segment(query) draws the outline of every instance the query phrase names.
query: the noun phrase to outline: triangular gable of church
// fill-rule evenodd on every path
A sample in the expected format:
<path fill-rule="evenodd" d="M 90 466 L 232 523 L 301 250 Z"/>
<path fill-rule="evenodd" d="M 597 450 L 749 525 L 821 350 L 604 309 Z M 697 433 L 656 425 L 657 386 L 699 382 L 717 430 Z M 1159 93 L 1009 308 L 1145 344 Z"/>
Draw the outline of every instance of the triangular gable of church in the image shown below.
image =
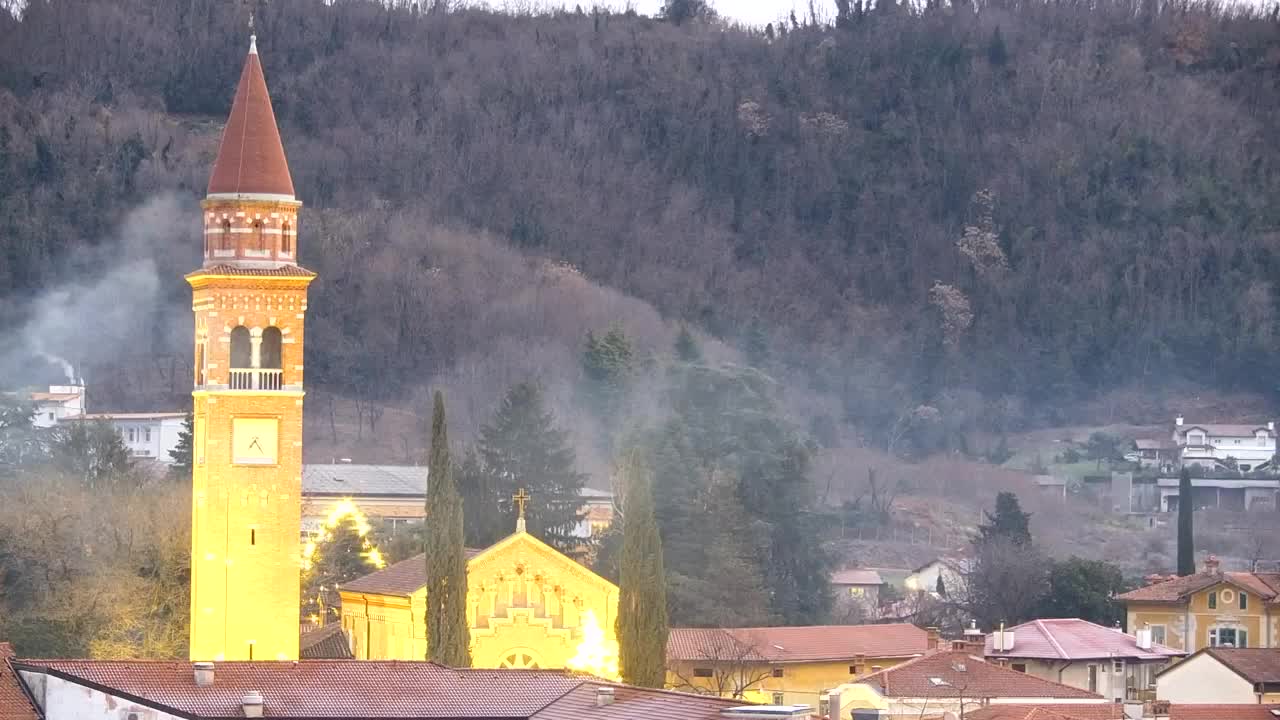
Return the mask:
<path fill-rule="evenodd" d="M 500 573 L 509 570 L 511 560 L 515 560 L 517 568 L 523 565 L 530 567 L 532 572 L 553 570 L 563 573 L 604 593 L 617 595 L 618 587 L 577 561 L 569 557 L 527 532 L 516 532 L 470 557 L 468 561 L 468 577 L 496 571 Z"/>

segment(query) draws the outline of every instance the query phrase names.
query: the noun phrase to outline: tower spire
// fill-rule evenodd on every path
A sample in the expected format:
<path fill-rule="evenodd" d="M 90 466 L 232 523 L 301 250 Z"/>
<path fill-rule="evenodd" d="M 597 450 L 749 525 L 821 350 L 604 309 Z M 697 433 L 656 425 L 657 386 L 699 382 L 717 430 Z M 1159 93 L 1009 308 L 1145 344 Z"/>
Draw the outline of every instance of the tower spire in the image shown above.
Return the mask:
<path fill-rule="evenodd" d="M 254 199 L 294 199 L 294 189 L 257 49 L 251 21 L 250 45 L 211 175 L 207 192 L 209 196 L 236 197 Z"/>

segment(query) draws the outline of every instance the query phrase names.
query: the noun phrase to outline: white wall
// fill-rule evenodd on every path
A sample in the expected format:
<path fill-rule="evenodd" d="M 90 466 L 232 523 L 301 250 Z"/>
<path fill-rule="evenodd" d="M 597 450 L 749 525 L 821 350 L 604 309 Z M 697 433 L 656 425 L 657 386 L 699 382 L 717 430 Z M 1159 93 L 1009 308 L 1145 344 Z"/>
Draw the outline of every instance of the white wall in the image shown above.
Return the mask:
<path fill-rule="evenodd" d="M 23 671 L 20 675 L 44 711 L 45 720 L 181 720 L 176 716 L 166 713 L 107 694 L 95 689 L 69 682 L 53 676 Z"/>
<path fill-rule="evenodd" d="M 1206 654 L 1200 654 L 1181 662 L 1157 678 L 1157 698 L 1172 703 L 1209 704 L 1256 703 L 1257 700 L 1249 683 L 1217 660 Z"/>

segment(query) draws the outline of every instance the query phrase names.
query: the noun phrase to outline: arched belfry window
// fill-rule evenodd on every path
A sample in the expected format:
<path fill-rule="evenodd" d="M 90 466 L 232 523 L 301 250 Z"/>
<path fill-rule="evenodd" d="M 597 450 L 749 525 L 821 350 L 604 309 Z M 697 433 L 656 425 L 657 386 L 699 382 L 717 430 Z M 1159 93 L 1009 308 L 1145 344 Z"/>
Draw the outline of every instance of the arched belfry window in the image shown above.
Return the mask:
<path fill-rule="evenodd" d="M 238 326 L 231 331 L 231 345 L 230 362 L 231 368 L 252 368 L 252 347 L 250 331 L 243 326 Z"/>
<path fill-rule="evenodd" d="M 264 369 L 282 369 L 282 333 L 277 327 L 269 327 L 263 330 L 260 354 L 260 367 Z"/>
<path fill-rule="evenodd" d="M 259 220 L 255 220 L 252 225 L 253 230 L 255 237 L 255 250 L 263 251 L 268 249 L 263 221 Z"/>
<path fill-rule="evenodd" d="M 292 253 L 291 224 L 287 221 L 282 223 L 281 232 L 281 236 L 280 251 L 283 253 Z"/>
<path fill-rule="evenodd" d="M 232 229 L 230 219 L 224 219 L 221 224 L 222 231 L 220 241 L 220 249 L 225 250 L 229 250 L 233 249 L 234 245 L 232 241 Z"/>

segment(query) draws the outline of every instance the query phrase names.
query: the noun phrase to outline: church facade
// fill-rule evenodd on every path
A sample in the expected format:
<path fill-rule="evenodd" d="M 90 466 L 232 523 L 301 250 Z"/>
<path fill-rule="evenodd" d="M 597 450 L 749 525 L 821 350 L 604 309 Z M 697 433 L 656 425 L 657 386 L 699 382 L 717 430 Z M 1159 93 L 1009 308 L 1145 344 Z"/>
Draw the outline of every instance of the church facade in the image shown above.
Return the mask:
<path fill-rule="evenodd" d="M 575 663 L 575 659 L 611 647 L 616 654 L 615 624 L 618 606 L 618 587 L 519 528 L 516 533 L 481 551 L 468 551 L 468 591 L 467 614 L 471 640 L 472 667 L 485 668 L 589 669 L 606 677 L 609 673 L 601 668 Z M 355 658 L 371 660 L 420 660 L 426 657 L 426 557 L 419 555 L 341 586 L 341 625 L 349 636 Z"/>
<path fill-rule="evenodd" d="M 191 561 L 190 654 L 192 660 L 294 660 L 299 654 L 301 473 L 303 390 L 303 339 L 308 285 L 316 275 L 296 265 L 299 202 L 296 197 L 256 47 L 252 39 L 203 202 L 203 267 L 185 276 L 193 291 L 194 335 L 192 552 Z"/>

